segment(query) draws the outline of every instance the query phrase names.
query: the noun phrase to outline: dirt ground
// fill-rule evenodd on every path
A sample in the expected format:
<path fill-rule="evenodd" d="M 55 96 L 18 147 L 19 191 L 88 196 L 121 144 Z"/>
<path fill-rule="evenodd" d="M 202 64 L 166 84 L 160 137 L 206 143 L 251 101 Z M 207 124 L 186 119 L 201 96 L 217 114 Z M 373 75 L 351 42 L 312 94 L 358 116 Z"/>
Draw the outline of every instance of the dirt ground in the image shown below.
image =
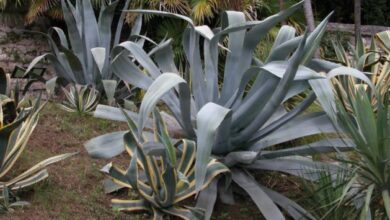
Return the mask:
<path fill-rule="evenodd" d="M 117 197 L 123 198 L 130 196 L 132 192 L 120 192 L 115 195 L 108 195 L 104 194 L 101 182 L 105 179 L 99 170 L 102 166 L 112 161 L 91 159 L 83 147 L 83 143 L 93 137 L 113 131 L 126 130 L 127 124 L 97 119 L 90 116 L 81 116 L 65 112 L 54 104 L 49 103 L 42 112 L 39 123 L 28 144 L 28 148 L 17 164 L 16 170 L 22 170 L 42 160 L 54 155 L 71 152 L 79 152 L 78 155 L 49 167 L 49 178 L 29 189 L 18 193 L 19 199 L 31 202 L 30 206 L 18 209 L 11 213 L 0 216 L 0 220 L 4 219 L 27 220 L 66 219 L 78 220 L 97 219 L 152 219 L 149 215 L 144 213 L 138 214 L 119 213 L 112 210 L 110 206 L 110 199 Z M 217 204 L 212 219 L 235 219 L 256 220 L 262 218 L 256 207 L 247 196 L 240 196 L 236 198 L 237 204 L 232 206 Z M 270 185 L 274 185 L 283 190 L 291 191 L 291 183 L 288 189 L 282 185 L 284 181 L 266 176 L 264 180 Z M 114 163 L 127 164 L 129 159 L 125 153 L 114 159 Z"/>

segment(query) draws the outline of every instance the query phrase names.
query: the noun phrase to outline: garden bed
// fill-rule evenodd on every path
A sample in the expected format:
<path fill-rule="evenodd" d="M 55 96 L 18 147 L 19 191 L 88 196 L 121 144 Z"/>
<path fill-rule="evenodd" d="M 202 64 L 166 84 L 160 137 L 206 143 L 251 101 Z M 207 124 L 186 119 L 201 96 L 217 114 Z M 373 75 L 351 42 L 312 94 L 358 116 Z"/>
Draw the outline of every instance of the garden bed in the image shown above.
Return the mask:
<path fill-rule="evenodd" d="M 52 103 L 48 103 L 42 111 L 38 125 L 29 141 L 27 149 L 15 169 L 15 173 L 53 155 L 71 152 L 79 152 L 79 154 L 70 159 L 49 166 L 49 178 L 27 190 L 18 193 L 18 197 L 31 203 L 30 206 L 15 210 L 15 212 L 0 216 L 0 219 L 27 219 L 31 220 L 60 219 L 148 219 L 152 217 L 145 214 L 127 214 L 114 211 L 110 206 L 110 199 L 116 197 L 126 198 L 128 192 L 119 192 L 114 195 L 105 195 L 101 184 L 105 176 L 98 170 L 103 166 L 113 160 L 97 160 L 90 157 L 83 147 L 83 143 L 93 137 L 112 131 L 127 129 L 127 124 L 93 118 L 92 116 L 80 116 L 64 111 Z M 247 196 L 237 196 L 236 205 L 230 206 L 217 203 L 212 219 L 245 219 L 252 220 L 263 219 L 259 211 Z M 263 178 L 264 182 L 282 192 L 297 194 L 299 188 L 284 176 L 265 175 L 257 174 L 258 178 Z M 116 164 L 125 165 L 130 161 L 126 153 L 114 159 Z"/>

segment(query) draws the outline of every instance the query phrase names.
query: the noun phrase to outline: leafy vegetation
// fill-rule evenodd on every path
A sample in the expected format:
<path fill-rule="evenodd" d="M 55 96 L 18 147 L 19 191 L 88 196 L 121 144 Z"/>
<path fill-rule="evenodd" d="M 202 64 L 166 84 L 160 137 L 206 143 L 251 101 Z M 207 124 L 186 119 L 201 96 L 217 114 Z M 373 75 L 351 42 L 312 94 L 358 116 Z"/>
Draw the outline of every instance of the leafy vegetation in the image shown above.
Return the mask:
<path fill-rule="evenodd" d="M 86 140 L 98 129 L 107 133 L 85 142 L 85 148 L 92 157 L 107 159 L 119 156 L 101 170 L 110 178 L 103 181 L 105 188 L 92 188 L 100 178 L 96 168 L 102 164 L 92 161 L 92 168 L 79 174 L 80 180 L 88 185 L 90 199 L 77 200 L 104 215 L 101 207 L 94 204 L 103 189 L 109 196 L 114 212 L 109 215 L 121 216 L 123 212 L 145 211 L 157 219 L 174 216 L 183 219 L 211 219 L 218 198 L 225 206 L 234 204 L 242 196 L 251 198 L 258 214 L 267 219 L 384 219 L 390 217 L 389 176 L 389 155 L 390 37 L 389 30 L 375 35 L 368 47 L 357 33 L 356 46 L 349 46 L 347 51 L 339 41 L 332 42 L 336 60 L 326 61 L 315 56 L 326 29 L 330 14 L 312 31 L 304 33 L 297 22 L 285 22 L 302 8 L 303 2 L 286 1 L 288 8 L 261 20 L 257 13 L 264 8 L 273 11 L 276 5 L 267 1 L 129 1 L 62 0 L 58 1 L 27 1 L 34 20 L 41 12 L 63 17 L 67 30 L 53 26 L 45 35 L 52 51 L 34 59 L 27 70 L 27 75 L 38 62 L 48 58 L 58 76 L 47 81 L 48 98 L 52 98 L 57 84 L 69 89 L 63 89 L 66 100 L 59 106 L 69 112 L 78 112 L 77 119 L 68 120 L 71 116 L 60 115 L 60 132 Z M 0 187 L 1 195 L 0 210 L 6 212 L 28 203 L 17 200 L 16 191 L 45 179 L 48 174 L 45 167 L 73 154 L 65 154 L 50 158 L 20 173 L 18 163 L 37 122 L 41 109 L 40 98 L 34 101 L 19 98 L 19 88 L 10 89 L 9 77 L 0 70 Z M 98 128 L 90 128 L 89 115 L 92 111 L 96 117 L 126 122 L 129 130 L 114 132 L 106 127 L 112 123 L 98 121 Z M 303 190 L 303 200 L 298 199 L 287 184 L 287 190 L 265 180 L 281 178 L 288 184 L 297 182 L 293 189 Z M 65 192 L 45 193 L 37 189 L 43 203 L 51 203 L 54 198 L 45 198 Z M 138 90 L 142 100 L 138 113 L 130 97 Z M 70 166 L 67 176 L 71 178 L 77 168 Z M 238 206 L 241 214 L 254 208 Z M 69 147 L 68 135 L 60 146 Z M 131 31 L 124 27 L 125 20 L 133 26 Z M 0 6 L 7 8 L 10 2 L 0 1 Z M 92 175 L 93 184 L 88 183 L 86 175 Z M 99 11 L 92 4 L 101 2 Z M 78 197 L 73 192 L 64 198 Z M 230 218 L 225 211 L 218 216 Z M 279 1 L 278 7 L 283 8 L 284 1 Z M 85 121 L 85 127 L 74 126 Z M 50 127 L 43 132 L 51 133 Z M 67 211 L 62 217 L 69 218 Z M 42 158 L 35 152 L 34 157 Z M 129 34 L 123 38 L 125 30 Z"/>
<path fill-rule="evenodd" d="M 364 83 L 357 85 L 355 84 L 339 89 L 348 94 L 349 108 L 344 104 L 346 100 L 337 103 L 338 117 L 338 121 L 357 146 L 354 151 L 358 160 L 351 158 L 345 158 L 343 162 L 350 165 L 355 174 L 339 199 L 341 204 L 351 201 L 355 203 L 360 214 L 360 218 L 384 218 L 384 215 L 390 218 L 389 175 L 389 150 L 390 150 L 388 133 L 390 128 L 389 113 L 389 85 L 386 83 L 381 83 L 376 87 L 368 82 L 369 92 L 367 92 Z M 374 96 L 376 100 L 373 105 Z M 385 94 L 381 93 L 384 89 Z"/>
<path fill-rule="evenodd" d="M 67 158 L 74 154 L 65 154 L 52 157 L 47 159 L 24 171 L 13 176 L 9 176 L 14 166 L 17 162 L 20 156 L 26 147 L 28 141 L 37 124 L 39 116 L 39 112 L 42 108 L 39 98 L 31 107 L 22 107 L 13 99 L 6 96 L 6 92 L 12 90 L 8 87 L 9 83 L 7 77 L 2 69 L 0 73 L 1 84 L 0 105 L 0 179 L 1 183 L 0 188 L 2 194 L 0 206 L 0 211 L 6 212 L 17 206 L 23 206 L 29 203 L 19 201 L 13 196 L 13 192 L 30 186 L 48 177 L 48 173 L 45 168 L 49 165 Z"/>
<path fill-rule="evenodd" d="M 63 89 L 67 99 L 64 103 L 60 105 L 63 109 L 69 112 L 75 112 L 81 115 L 93 112 L 98 103 L 99 98 L 99 94 L 97 90 L 90 88 L 87 86 L 84 86 L 77 85 L 70 87 L 69 93 L 67 90 Z"/>
<path fill-rule="evenodd" d="M 110 164 L 103 168 L 113 180 L 117 184 L 121 187 L 129 188 L 137 191 L 142 198 L 139 200 L 120 200 L 116 199 L 112 200 L 113 208 L 122 211 L 145 211 L 153 212 L 153 219 L 163 219 L 163 215 L 170 215 L 178 217 L 182 219 L 204 219 L 204 211 L 200 209 L 184 205 L 180 205 L 183 201 L 195 195 L 195 161 L 196 145 L 193 141 L 184 139 L 173 142 L 167 133 L 166 126 L 162 120 L 161 116 L 156 110 L 154 113 L 154 140 L 148 140 L 148 135 L 140 135 L 135 123 L 128 117 L 128 123 L 130 128 L 129 132 L 125 134 L 124 139 L 126 150 L 132 158 L 128 169 L 124 171 Z M 221 174 L 229 172 L 228 168 L 214 158 L 207 163 L 206 180 L 202 188 L 207 187 L 216 178 Z"/>
<path fill-rule="evenodd" d="M 96 18 L 90 0 L 84 1 L 77 1 L 75 6 L 68 0 L 62 0 L 61 2 L 68 33 L 67 36 L 61 28 L 55 27 L 51 28 L 47 34 L 43 34 L 47 37 L 52 53 L 48 53 L 35 58 L 32 62 L 27 70 L 28 73 L 38 63 L 44 59 L 50 60 L 56 72 L 58 79 L 54 79 L 49 82 L 57 81 L 62 84 L 66 84 L 70 83 L 91 86 L 99 91 L 103 91 L 107 94 L 111 94 L 115 92 L 117 84 L 107 83 L 103 83 L 107 80 L 115 79 L 112 72 L 110 59 L 111 45 L 112 38 L 114 38 L 114 45 L 119 43 L 123 25 L 124 15 L 120 18 L 114 34 L 112 34 L 112 26 L 115 10 L 119 2 L 115 1 L 106 6 L 101 7 L 99 18 Z M 137 26 L 134 29 L 133 35 L 137 35 L 141 28 Z M 59 45 L 56 44 L 54 37 L 59 38 Z"/>
<path fill-rule="evenodd" d="M 206 219 L 210 218 L 218 191 L 225 202 L 234 200 L 232 185 L 221 183 L 214 183 L 228 191 L 210 187 L 201 191 L 205 178 L 207 163 L 211 155 L 229 167 L 234 182 L 249 194 L 264 216 L 269 219 L 275 217 L 284 218 L 277 205 L 283 208 L 288 214 L 297 219 L 311 216 L 296 203 L 256 181 L 248 170 L 278 171 L 314 180 L 318 179 L 316 175 L 303 174 L 302 169 L 315 170 L 326 165 L 303 156 L 319 152 L 335 151 L 335 144 L 342 150 L 348 150 L 351 144 L 345 144 L 339 140 L 324 141 L 298 146 L 275 150 L 274 145 L 317 134 L 336 132 L 330 120 L 321 112 L 307 114 L 303 113 L 317 98 L 313 93 L 287 113 L 282 104 L 294 96 L 310 90 L 309 80 L 315 80 L 321 77 L 317 72 L 299 64 L 314 66 L 325 62 L 320 60 L 312 60 L 312 56 L 324 32 L 327 20 L 323 21 L 313 33 L 295 37 L 296 30 L 286 26 L 282 27 L 276 39 L 269 57 L 264 62 L 253 57 L 254 52 L 258 43 L 272 27 L 292 14 L 300 7 L 300 3 L 260 22 L 245 22 L 245 15 L 239 12 L 226 12 L 223 19 L 225 21 L 220 32 L 213 33 L 207 26 L 197 26 L 187 17 L 175 14 L 145 10 L 133 11 L 148 14 L 154 14 L 181 18 L 190 24 L 184 35 L 183 45 L 189 65 L 189 72 L 184 73 L 185 78 L 189 79 L 188 83 L 178 75 L 172 59 L 172 52 L 168 40 L 154 56 L 155 63 L 135 43 L 125 42 L 118 46 L 133 55 L 143 68 L 139 69 L 124 55 L 119 55 L 113 64 L 115 73 L 123 80 L 133 85 L 147 90 L 141 105 L 136 125 L 142 130 L 147 123 L 149 114 L 160 99 L 167 105 L 180 126 L 186 138 L 196 140 L 197 144 L 195 171 L 196 191 L 200 191 L 200 200 L 205 201 L 198 206 L 207 209 Z M 93 139 L 86 147 L 95 156 L 107 156 L 105 145 L 109 143 L 116 146 L 110 154 L 111 156 L 121 152 L 116 138 L 121 137 L 117 132 Z M 222 84 L 218 85 L 218 55 L 221 47 L 218 43 L 223 40 L 225 35 L 229 35 L 228 54 L 226 59 Z M 100 106 L 95 113 L 101 117 L 116 119 L 121 112 L 110 107 Z M 205 46 L 201 57 L 200 38 Z M 133 69 L 130 74 L 125 69 Z"/>

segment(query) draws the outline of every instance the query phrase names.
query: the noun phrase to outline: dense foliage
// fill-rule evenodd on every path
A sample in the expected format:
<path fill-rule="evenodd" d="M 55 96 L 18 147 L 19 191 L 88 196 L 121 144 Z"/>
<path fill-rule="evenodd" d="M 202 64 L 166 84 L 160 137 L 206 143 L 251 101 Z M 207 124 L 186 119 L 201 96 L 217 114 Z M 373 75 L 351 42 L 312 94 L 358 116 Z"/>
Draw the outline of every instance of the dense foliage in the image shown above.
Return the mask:
<path fill-rule="evenodd" d="M 67 28 L 53 27 L 44 35 L 48 40 L 52 52 L 36 57 L 26 71 L 26 76 L 38 62 L 48 59 L 54 68 L 57 76 L 47 81 L 48 99 L 53 97 L 56 85 L 63 86 L 64 101 L 61 105 L 62 109 L 82 115 L 93 113 L 97 117 L 126 122 L 129 130 L 104 134 L 85 143 L 85 148 L 92 157 L 108 159 L 126 153 L 129 158 L 125 168 L 115 160 L 101 170 L 109 178 L 104 181 L 105 192 L 131 192 L 111 200 L 114 210 L 129 212 L 146 211 L 156 219 L 173 216 L 183 219 L 211 219 L 217 200 L 229 205 L 235 204 L 237 192 L 249 196 L 265 219 L 383 219 L 390 217 L 389 175 L 390 147 L 389 135 L 390 127 L 390 31 L 375 34 L 368 46 L 360 36 L 347 48 L 337 40 L 332 42 L 335 57 L 328 61 L 315 57 L 332 15 L 327 15 L 312 32 L 305 31 L 289 19 L 300 11 L 304 2 L 286 1 L 285 10 L 267 17 L 257 15 L 264 7 L 271 13 L 276 6 L 265 1 L 141 1 L 108 1 L 95 10 L 91 0 L 63 0 L 58 1 L 29 1 L 28 5 L 44 9 L 36 14 L 55 10 L 63 16 Z M 48 177 L 46 166 L 73 155 L 65 154 L 50 158 L 19 174 L 11 172 L 24 149 L 38 122 L 41 98 L 25 102 L 24 98 L 20 99 L 19 88 L 10 89 L 10 77 L 0 70 L 0 186 L 1 196 L 0 211 L 10 211 L 12 207 L 28 204 L 17 200 L 14 192 Z M 288 195 L 259 177 L 265 175 L 297 180 L 305 194 L 304 201 L 291 199 Z M 138 90 L 141 101 L 138 111 L 129 98 L 134 89 Z M 125 20 L 133 26 L 129 36 L 123 36 Z M 7 8 L 10 3 L 3 0 L 0 5 Z M 341 16 L 345 11 L 336 10 L 336 14 Z M 23 4 L 19 0 L 11 4 Z M 126 197 L 135 192 L 136 196 Z"/>
<path fill-rule="evenodd" d="M 335 11 L 335 15 L 332 19 L 332 21 L 336 22 L 353 24 L 354 22 L 353 13 L 354 15 L 354 7 L 353 9 L 354 0 L 333 1 L 313 0 L 314 10 L 316 14 L 319 18 L 326 16 L 330 11 Z M 363 0 L 362 3 L 362 20 L 363 24 L 369 25 L 373 25 L 390 26 L 390 14 L 389 16 L 390 9 L 390 5 L 388 0 Z"/>

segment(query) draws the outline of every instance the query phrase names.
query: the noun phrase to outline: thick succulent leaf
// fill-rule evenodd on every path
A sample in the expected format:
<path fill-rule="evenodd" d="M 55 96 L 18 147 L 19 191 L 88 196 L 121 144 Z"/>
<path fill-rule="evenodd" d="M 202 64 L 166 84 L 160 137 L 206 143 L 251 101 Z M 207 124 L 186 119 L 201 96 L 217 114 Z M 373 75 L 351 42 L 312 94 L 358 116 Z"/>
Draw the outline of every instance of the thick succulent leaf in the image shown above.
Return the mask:
<path fill-rule="evenodd" d="M 54 32 L 57 35 L 60 41 L 60 45 L 65 48 L 68 49 L 69 49 L 68 41 L 64 31 L 60 28 L 56 27 L 53 27 L 49 29 L 48 34 L 49 36 L 53 36 Z"/>
<path fill-rule="evenodd" d="M 126 115 L 125 116 L 120 108 L 104 105 L 98 105 L 95 111 L 94 112 L 94 117 L 122 122 L 128 122 Z M 166 113 L 162 112 L 161 114 L 164 119 L 165 122 L 169 125 L 168 129 L 171 135 L 179 137 L 184 135 L 183 134 L 182 129 L 178 123 L 175 118 L 174 118 L 170 115 Z M 129 117 L 134 121 L 138 121 L 138 114 L 134 112 L 128 110 L 124 110 Z M 145 124 L 145 127 L 152 130 L 153 128 L 153 123 L 152 119 L 148 118 Z"/>
<path fill-rule="evenodd" d="M 255 203 L 258 208 L 266 219 L 272 220 L 281 219 L 285 219 L 282 213 L 272 200 L 262 189 L 254 178 L 248 174 L 244 170 L 236 169 L 232 169 L 232 173 L 233 181 L 239 185 L 243 190 L 245 190 Z"/>
<path fill-rule="evenodd" d="M 105 54 L 105 58 L 109 56 L 109 52 L 111 47 L 112 31 L 111 29 L 113 20 L 115 14 L 115 10 L 119 2 L 120 1 L 115 1 L 113 2 L 112 2 L 106 6 L 101 7 L 101 9 L 100 14 L 98 20 L 99 42 L 99 46 L 105 48 L 107 50 Z M 108 58 L 105 60 L 108 61 Z"/>
<path fill-rule="evenodd" d="M 335 101 L 335 97 L 333 91 L 332 85 L 328 79 L 316 79 L 314 80 L 309 80 L 309 83 L 312 88 L 313 91 L 316 95 L 317 99 L 321 105 L 323 109 L 327 114 L 330 118 L 333 123 L 337 124 L 337 113 Z"/>
<path fill-rule="evenodd" d="M 299 46 L 298 49 L 290 60 L 284 75 L 282 79 L 278 82 L 278 86 L 276 87 L 274 91 L 264 91 L 272 94 L 272 95 L 262 109 L 258 109 L 256 116 L 249 121 L 247 119 L 247 123 L 248 123 L 242 131 L 232 139 L 233 143 L 238 143 L 247 140 L 259 129 L 263 126 L 265 122 L 269 119 L 279 106 L 283 100 L 289 89 L 289 87 L 297 73 L 298 69 L 303 57 L 304 46 L 306 45 L 307 33 L 306 33 Z M 233 115 L 233 125 L 235 121 L 242 120 L 240 115 L 235 118 Z M 246 111 L 241 113 L 241 115 L 250 113 Z M 248 108 L 248 110 L 252 111 L 252 108 Z"/>
<path fill-rule="evenodd" d="M 99 47 L 100 37 L 98 24 L 95 15 L 93 8 L 90 1 L 82 1 L 80 11 L 82 24 L 81 22 L 82 33 L 81 35 L 83 42 L 83 50 L 85 70 L 89 72 L 89 73 L 85 75 L 88 75 L 91 79 L 96 77 L 95 74 L 96 74 L 93 67 L 93 62 L 92 54 L 88 52 L 93 48 Z"/>
<path fill-rule="evenodd" d="M 117 184 L 110 179 L 108 178 L 102 181 L 102 182 L 104 190 L 105 193 L 108 194 L 118 191 L 121 189 L 125 188 L 124 187 Z"/>
<path fill-rule="evenodd" d="M 211 153 L 214 146 L 214 141 L 216 137 L 217 130 L 226 118 L 231 117 L 231 111 L 223 107 L 213 103 L 208 103 L 198 112 L 197 117 L 197 149 L 195 169 L 196 191 L 199 191 L 204 183 L 207 169 L 207 165 L 210 160 Z"/>
<path fill-rule="evenodd" d="M 280 29 L 276 38 L 271 49 L 270 54 L 271 55 L 275 53 L 276 48 L 277 48 L 281 45 L 295 38 L 296 30 L 295 28 L 287 25 L 283 25 Z M 297 46 L 299 45 L 297 44 L 296 44 Z"/>
<path fill-rule="evenodd" d="M 231 70 L 236 73 L 228 80 L 234 84 L 225 85 L 223 86 L 228 88 L 224 90 L 230 90 L 231 92 L 222 94 L 228 97 L 226 100 L 230 97 L 238 86 L 241 79 L 243 75 L 245 70 L 249 68 L 252 61 L 252 56 L 253 52 L 257 45 L 263 37 L 265 37 L 269 30 L 277 24 L 290 16 L 296 11 L 300 8 L 303 3 L 303 1 L 294 5 L 287 9 L 282 11 L 259 22 L 249 30 L 245 36 L 239 57 L 238 63 L 234 65 L 235 69 Z M 225 30 L 220 32 L 214 36 L 210 43 L 210 49 L 217 47 L 215 45 L 224 34 L 231 33 L 234 31 L 238 31 L 240 29 L 236 30 L 227 28 Z M 243 25 L 235 25 L 231 27 L 236 27 L 244 26 L 250 23 L 249 21 Z M 215 63 L 218 63 L 217 59 L 212 61 Z M 216 56 L 212 56 L 213 59 Z"/>
<path fill-rule="evenodd" d="M 101 75 L 104 75 L 104 68 L 106 60 L 106 48 L 102 47 L 95 47 L 97 48 L 92 48 L 91 51 L 92 55 L 94 59 L 94 61 L 98 68 Z"/>
<path fill-rule="evenodd" d="M 282 127 L 278 129 L 254 144 L 250 148 L 250 150 L 256 151 L 288 141 L 312 135 L 327 133 L 335 133 L 339 131 L 332 123 L 326 115 L 322 113 L 310 113 L 297 117 L 293 119 Z"/>
<path fill-rule="evenodd" d="M 123 142 L 123 137 L 126 132 L 124 131 L 118 131 L 120 132 L 115 132 L 102 135 L 94 138 L 85 143 L 84 146 L 87 151 L 91 157 L 96 158 L 102 158 L 106 159 L 114 157 L 120 154 L 125 150 Z"/>
<path fill-rule="evenodd" d="M 308 67 L 312 69 L 317 72 L 327 72 L 331 71 L 331 70 L 342 66 L 339 64 L 324 60 L 318 59 L 312 59 L 305 65 Z"/>
<path fill-rule="evenodd" d="M 243 165 L 247 164 L 251 164 L 258 158 L 259 154 L 259 152 L 249 151 L 232 151 L 223 158 L 223 162 L 226 166 L 231 167 L 233 167 L 237 165 L 238 164 Z"/>
<path fill-rule="evenodd" d="M 48 177 L 49 175 L 48 171 L 45 169 L 43 169 L 35 174 L 12 185 L 12 190 L 19 190 L 30 186 L 41 181 L 42 181 Z"/>
<path fill-rule="evenodd" d="M 386 31 L 385 31 L 378 33 L 375 35 L 375 39 L 379 42 L 379 46 L 388 54 L 390 54 L 390 31 L 388 30 Z"/>
<path fill-rule="evenodd" d="M 340 67 L 330 71 L 327 75 L 328 80 L 329 79 L 339 76 L 343 75 L 352 76 L 361 80 L 365 82 L 370 87 L 372 91 L 375 91 L 375 87 L 369 78 L 362 72 L 356 69 L 348 67 Z"/>
<path fill-rule="evenodd" d="M 214 205 L 215 205 L 218 193 L 218 183 L 219 179 L 216 179 L 211 182 L 209 186 L 200 192 L 197 199 L 196 207 L 205 210 L 205 214 L 204 218 L 205 220 L 209 220 L 211 217 L 212 213 L 214 209 Z"/>
<path fill-rule="evenodd" d="M 112 54 L 115 56 L 117 55 L 125 49 L 133 55 L 135 59 L 139 62 L 141 66 L 145 68 L 152 78 L 157 78 L 160 74 L 161 76 L 161 72 L 159 69 L 154 63 L 147 53 L 136 43 L 130 41 L 126 41 L 122 43 L 113 48 Z"/>
<path fill-rule="evenodd" d="M 190 140 L 183 139 L 175 144 L 179 150 L 181 150 L 182 155 L 178 166 L 178 171 L 182 173 L 186 176 L 190 175 L 189 172 L 191 171 L 191 167 L 192 167 L 195 160 L 196 150 L 196 144 L 195 142 Z"/>
<path fill-rule="evenodd" d="M 201 64 L 200 66 L 201 60 L 200 52 L 199 43 L 200 45 L 199 39 L 199 35 L 192 29 L 186 29 L 183 35 L 183 48 L 187 58 L 189 65 L 191 80 L 191 89 L 198 109 L 202 107 L 206 102 L 206 93 L 205 95 L 206 87 L 206 83 L 204 77 L 204 75 Z"/>
<path fill-rule="evenodd" d="M 10 124 L 8 124 L 0 129 L 0 164 L 1 164 L 0 168 L 3 169 L 4 167 L 3 168 L 6 158 L 7 160 L 7 152 L 9 149 L 9 144 L 10 138 L 14 130 L 15 130 L 27 119 L 28 115 L 25 116 L 20 118 L 16 120 Z"/>
<path fill-rule="evenodd" d="M 78 57 L 82 60 L 84 60 L 84 52 L 83 54 L 84 47 L 83 43 L 82 38 L 80 35 L 80 31 L 78 25 L 81 24 L 77 22 L 81 22 L 80 18 L 75 17 L 74 13 L 72 13 L 72 4 L 67 0 L 61 0 L 63 15 L 64 13 L 64 19 L 67 25 L 68 34 L 68 38 L 72 49 Z M 95 16 L 92 17 L 95 18 Z"/>
<path fill-rule="evenodd" d="M 303 64 L 307 64 L 312 58 L 314 54 L 319 46 L 321 42 L 321 40 L 326 31 L 327 23 L 328 25 L 329 20 L 333 13 L 330 13 L 315 29 L 310 35 L 307 40 L 307 43 L 306 43 L 303 55 L 304 57 L 302 61 Z"/>
<path fill-rule="evenodd" d="M 112 207 L 114 210 L 123 211 L 127 211 L 131 212 L 136 211 L 150 211 L 150 208 L 148 203 L 144 200 L 128 200 L 112 199 L 111 201 Z"/>
<path fill-rule="evenodd" d="M 280 114 L 278 110 L 278 108 L 274 114 L 273 114 L 269 120 L 273 119 L 273 117 L 278 119 L 276 119 L 268 124 L 267 123 L 258 131 L 252 136 L 251 141 L 252 143 L 257 141 L 263 138 L 269 134 L 273 132 L 284 125 L 304 111 L 315 101 L 316 97 L 314 93 L 311 93 L 300 103 L 290 111 L 286 113 L 285 114 L 281 113 L 283 115 L 277 115 L 275 114 Z"/>
<path fill-rule="evenodd" d="M 112 69 L 115 74 L 122 80 L 135 86 L 142 89 L 147 90 L 148 88 L 152 83 L 153 82 L 152 78 L 142 72 L 126 55 L 126 53 L 120 53 L 113 59 L 112 64 Z"/>
<path fill-rule="evenodd" d="M 94 117 L 99 118 L 106 119 L 110 120 L 123 122 L 127 122 L 126 116 L 123 113 L 120 108 L 104 105 L 98 105 L 94 113 Z M 137 114 L 131 111 L 125 110 L 127 114 L 130 117 L 134 120 L 136 121 L 137 119 Z"/>
<path fill-rule="evenodd" d="M 108 102 L 109 104 L 113 104 L 115 101 L 115 94 L 118 82 L 115 80 L 102 80 L 103 85 L 105 93 L 107 97 Z"/>
<path fill-rule="evenodd" d="M 194 136 L 194 132 L 192 127 L 191 118 L 191 105 L 190 92 L 188 87 L 186 81 L 176 74 L 172 73 L 164 73 L 154 81 L 147 91 L 142 102 L 140 107 L 140 111 L 138 121 L 138 135 L 140 136 L 143 129 L 145 125 L 146 120 L 150 113 L 161 97 L 165 95 L 169 91 L 179 85 L 180 105 L 182 117 L 183 127 L 189 137 Z"/>
<path fill-rule="evenodd" d="M 169 135 L 168 132 L 166 125 L 162 118 L 160 114 L 156 109 L 153 113 L 153 115 L 155 126 L 155 134 L 157 137 L 158 141 L 164 145 L 166 150 L 165 155 L 166 155 L 166 159 L 171 167 L 176 167 L 177 164 L 176 151 Z"/>
<path fill-rule="evenodd" d="M 131 0 L 126 0 L 126 1 L 122 9 L 122 12 L 120 17 L 119 18 L 115 33 L 114 39 L 113 41 L 113 45 L 118 45 L 120 41 L 121 36 L 124 22 L 127 14 L 124 10 L 128 9 L 130 4 Z M 137 26 L 142 25 L 142 17 L 141 19 L 137 19 L 133 27 L 133 29 Z"/>
<path fill-rule="evenodd" d="M 337 152 L 341 152 L 353 150 L 355 146 L 354 142 L 350 139 L 325 139 L 312 143 L 310 143 L 295 147 L 285 149 L 270 151 L 262 151 L 261 156 L 268 159 L 283 157 L 290 156 L 298 155 L 302 156 L 322 153 Z"/>
<path fill-rule="evenodd" d="M 193 209 L 187 208 L 189 207 L 183 207 L 173 206 L 167 209 L 162 209 L 162 211 L 166 213 L 180 218 L 180 219 L 187 220 L 200 220 L 204 219 L 203 214 L 203 212 L 199 210 Z"/>
<path fill-rule="evenodd" d="M 143 14 L 150 14 L 157 15 L 161 16 L 174 18 L 181 19 L 185 21 L 192 26 L 195 27 L 194 23 L 193 22 L 189 17 L 182 15 L 174 13 L 172 13 L 164 11 L 150 10 L 137 9 L 135 10 L 125 10 L 124 12 L 136 13 Z"/>
<path fill-rule="evenodd" d="M 289 62 L 285 61 L 276 61 L 266 64 L 260 68 L 261 69 L 278 77 L 279 78 L 283 78 L 285 70 L 288 68 Z M 306 80 L 320 78 L 325 78 L 316 72 L 302 65 L 298 67 L 297 72 L 294 78 L 294 80 Z"/>
<path fill-rule="evenodd" d="M 7 181 L 7 186 L 10 186 L 16 183 L 26 179 L 40 171 L 46 167 L 52 164 L 68 158 L 77 154 L 78 153 L 68 153 L 66 154 L 59 155 L 52 157 L 51 157 L 40 162 L 21 174 L 14 178 L 8 182 Z"/>
<path fill-rule="evenodd" d="M 241 58 L 240 54 L 244 41 L 246 32 L 247 31 L 244 30 L 230 33 L 229 36 L 228 46 L 229 52 L 227 53 L 226 62 L 224 70 L 223 87 L 221 94 L 222 97 L 228 97 L 227 93 L 230 93 L 232 88 L 235 88 L 230 84 L 235 83 L 233 79 L 234 75 L 237 74 L 236 67 L 236 62 Z M 222 20 L 223 22 L 222 27 L 241 25 L 246 22 L 245 14 L 241 12 L 228 11 L 223 14 Z M 221 102 L 225 102 L 222 99 Z"/>
<path fill-rule="evenodd" d="M 172 47 L 172 40 L 169 40 L 163 43 L 163 45 L 160 45 L 161 49 L 160 47 L 154 54 L 154 56 L 155 60 L 162 72 L 166 72 L 179 73 L 174 62 L 174 53 Z"/>
<path fill-rule="evenodd" d="M 29 65 L 26 71 L 26 73 L 29 73 L 38 63 L 47 58 L 52 64 L 57 71 L 57 75 L 65 79 L 69 82 L 76 82 L 76 79 L 69 65 L 68 67 L 63 65 L 63 64 L 57 57 L 50 53 L 46 53 L 33 59 Z"/>
<path fill-rule="evenodd" d="M 299 36 L 282 43 L 276 47 L 272 49 L 272 50 L 267 58 L 266 63 L 279 60 L 284 60 L 288 58 L 293 51 L 297 48 L 303 37 L 304 36 Z"/>

